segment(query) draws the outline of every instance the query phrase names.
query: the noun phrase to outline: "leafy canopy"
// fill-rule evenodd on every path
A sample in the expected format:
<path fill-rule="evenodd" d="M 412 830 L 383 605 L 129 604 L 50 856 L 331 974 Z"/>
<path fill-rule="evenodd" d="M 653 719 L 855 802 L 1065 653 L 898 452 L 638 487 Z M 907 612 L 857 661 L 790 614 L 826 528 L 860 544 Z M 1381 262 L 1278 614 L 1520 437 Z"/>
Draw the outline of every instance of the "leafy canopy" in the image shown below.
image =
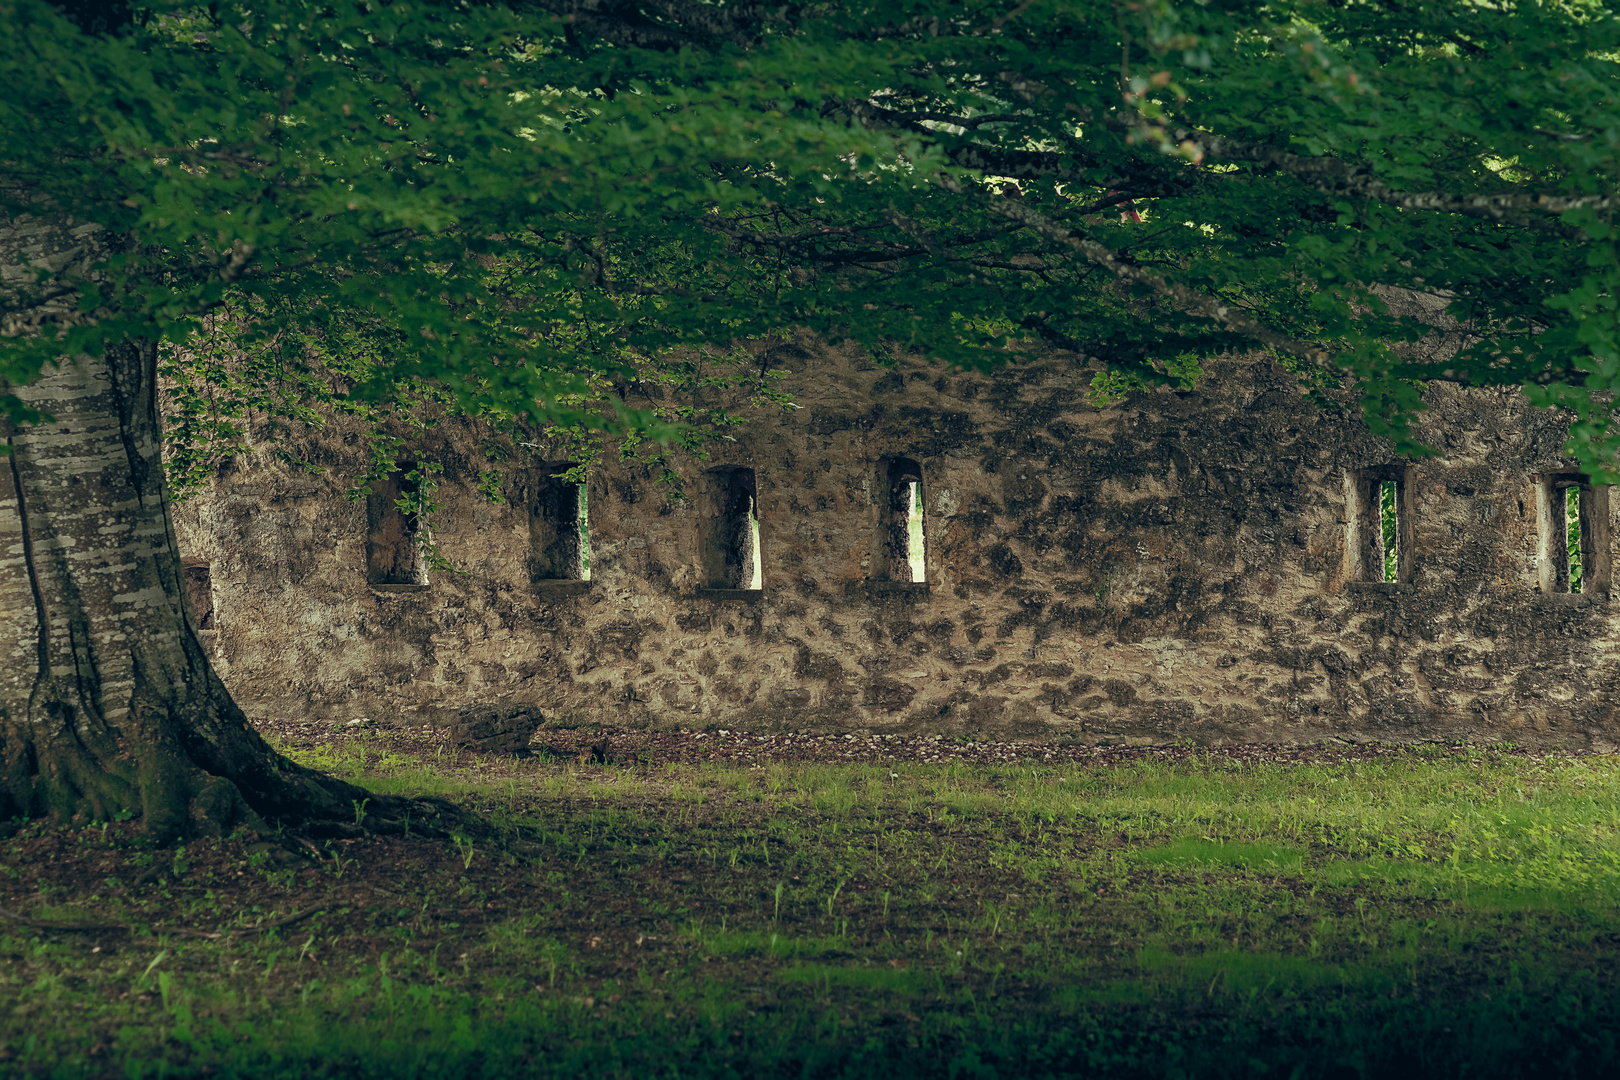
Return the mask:
<path fill-rule="evenodd" d="M 101 227 L 105 254 L 95 272 L 69 279 L 48 264 L 8 281 L 0 377 L 20 385 L 52 357 L 134 334 L 186 342 L 203 319 L 238 304 L 242 339 L 368 334 L 361 394 L 426 383 L 467 407 L 553 423 L 660 431 L 665 418 L 602 397 L 671 357 L 802 326 L 873 349 L 920 348 L 947 363 L 985 368 L 1043 340 L 1105 363 L 1102 388 L 1189 377 L 1202 357 L 1263 347 L 1317 386 L 1349 379 L 1375 425 L 1405 450 L 1423 379 L 1526 387 L 1537 402 L 1576 410 L 1571 449 L 1591 472 L 1610 478 L 1620 437 L 1608 406 L 1620 376 L 1620 263 L 1614 238 L 1619 24 L 1606 3 L 1171 0 L 916 0 L 767 4 L 637 0 L 239 2 L 66 14 L 39 0 L 0 0 L 0 184 L 9 214 L 63 214 Z"/>

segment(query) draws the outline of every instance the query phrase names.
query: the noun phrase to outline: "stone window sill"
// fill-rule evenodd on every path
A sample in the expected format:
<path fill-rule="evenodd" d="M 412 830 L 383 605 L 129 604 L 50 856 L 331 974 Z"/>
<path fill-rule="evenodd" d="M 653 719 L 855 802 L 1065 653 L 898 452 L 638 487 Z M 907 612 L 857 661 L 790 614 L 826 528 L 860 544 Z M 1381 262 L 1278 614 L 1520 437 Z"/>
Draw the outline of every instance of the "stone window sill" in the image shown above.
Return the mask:
<path fill-rule="evenodd" d="M 1581 607 L 1607 604 L 1610 598 L 1607 594 L 1597 593 L 1543 593 L 1538 591 L 1535 595 L 1535 603 L 1540 606 L 1557 607 Z"/>
<path fill-rule="evenodd" d="M 932 585 L 927 582 L 911 582 L 876 580 L 857 581 L 846 584 L 846 594 L 864 596 L 870 599 L 880 599 L 897 597 L 918 600 L 927 600 L 931 595 Z"/>
<path fill-rule="evenodd" d="M 539 598 L 550 601 L 560 601 L 585 595 L 591 590 L 592 584 L 589 580 L 565 579 L 542 579 L 531 583 L 533 593 Z"/>
<path fill-rule="evenodd" d="M 749 602 L 756 602 L 764 596 L 764 589 L 699 588 L 692 591 L 692 598 L 718 601 Z"/>
<path fill-rule="evenodd" d="M 1390 582 L 1358 581 L 1346 582 L 1347 591 L 1363 593 L 1391 595 L 1411 595 L 1417 592 L 1416 586 L 1410 583 Z"/>

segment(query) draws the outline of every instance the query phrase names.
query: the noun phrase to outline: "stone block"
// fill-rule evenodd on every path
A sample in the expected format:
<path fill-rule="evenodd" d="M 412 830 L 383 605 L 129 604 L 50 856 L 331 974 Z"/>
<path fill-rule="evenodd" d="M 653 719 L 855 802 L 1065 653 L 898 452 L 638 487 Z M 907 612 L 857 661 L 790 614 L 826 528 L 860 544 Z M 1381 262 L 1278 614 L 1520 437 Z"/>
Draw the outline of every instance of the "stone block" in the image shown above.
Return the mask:
<path fill-rule="evenodd" d="M 531 705 L 509 705 L 505 706 L 475 706 L 461 710 L 449 726 L 449 742 L 455 747 L 490 753 L 517 753 L 526 751 L 534 733 L 544 720 L 543 712 Z"/>

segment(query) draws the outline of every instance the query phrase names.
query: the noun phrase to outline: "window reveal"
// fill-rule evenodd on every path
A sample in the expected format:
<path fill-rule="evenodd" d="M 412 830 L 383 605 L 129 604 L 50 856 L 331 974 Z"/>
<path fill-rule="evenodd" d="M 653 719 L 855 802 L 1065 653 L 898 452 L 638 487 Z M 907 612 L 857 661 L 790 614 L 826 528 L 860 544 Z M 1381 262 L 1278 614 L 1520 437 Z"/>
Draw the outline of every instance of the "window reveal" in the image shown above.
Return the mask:
<path fill-rule="evenodd" d="M 755 474 L 751 468 L 726 466 L 709 471 L 707 505 L 701 559 L 706 587 L 718 589 L 758 590 L 762 588 L 761 543 Z"/>
<path fill-rule="evenodd" d="M 402 461 L 389 475 L 371 482 L 367 503 L 368 534 L 367 553 L 368 581 L 376 585 L 427 585 L 426 560 L 419 541 L 420 524 L 416 509 L 419 504 L 421 474 L 416 462 Z"/>
<path fill-rule="evenodd" d="M 531 580 L 590 580 L 590 553 L 587 488 L 585 484 L 571 479 L 569 474 L 578 467 L 569 461 L 538 466 L 529 503 L 530 553 L 529 561 Z"/>
<path fill-rule="evenodd" d="M 1394 584 L 1411 582 L 1415 560 L 1411 488 L 1405 466 L 1393 464 L 1346 473 L 1346 557 L 1345 576 L 1347 580 Z"/>
<path fill-rule="evenodd" d="M 1609 486 L 1592 486 L 1587 476 L 1579 473 L 1552 473 L 1538 477 L 1535 485 L 1538 532 L 1538 578 L 1542 593 L 1581 593 L 1608 594 L 1612 577 L 1611 534 L 1609 518 Z"/>
<path fill-rule="evenodd" d="M 894 457 L 880 460 L 879 475 L 880 492 L 876 557 L 872 575 L 880 580 L 921 583 L 926 581 L 926 543 L 923 478 L 920 464 L 908 458 Z"/>

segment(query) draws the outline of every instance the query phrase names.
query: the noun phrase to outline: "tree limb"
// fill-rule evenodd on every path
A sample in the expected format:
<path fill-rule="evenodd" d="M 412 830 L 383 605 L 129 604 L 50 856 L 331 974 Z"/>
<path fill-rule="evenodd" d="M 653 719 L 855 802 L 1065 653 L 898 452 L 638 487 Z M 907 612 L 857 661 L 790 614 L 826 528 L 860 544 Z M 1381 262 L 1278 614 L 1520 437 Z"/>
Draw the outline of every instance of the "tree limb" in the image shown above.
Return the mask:
<path fill-rule="evenodd" d="M 1370 170 L 1333 157 L 1298 155 L 1275 147 L 1226 138 L 1196 129 L 1174 129 L 1167 133 L 1176 142 L 1193 142 L 1206 156 L 1235 161 L 1251 161 L 1269 165 L 1325 193 L 1360 196 L 1400 208 L 1451 213 L 1554 232 L 1573 239 L 1587 239 L 1584 231 L 1547 217 L 1576 209 L 1607 210 L 1620 204 L 1614 196 L 1568 196 L 1545 194 L 1450 195 L 1442 192 L 1399 192 L 1378 179 Z M 1110 124 L 1117 127 L 1126 123 L 1121 119 Z"/>
<path fill-rule="evenodd" d="M 1235 305 L 1224 303 L 1124 260 L 1103 244 L 1080 235 L 1040 213 L 1021 200 L 992 195 L 986 199 L 992 211 L 1022 224 L 1038 235 L 1072 249 L 1121 280 L 1145 286 L 1166 299 L 1180 312 L 1222 323 L 1243 336 L 1323 368 L 1334 368 L 1332 353 L 1323 347 L 1285 335 L 1248 316 Z M 965 187 L 950 177 L 941 177 L 939 183 L 955 193 L 965 193 Z"/>
<path fill-rule="evenodd" d="M 787 21 L 799 5 L 750 3 L 723 6 L 691 0 L 654 0 L 644 3 L 633 0 L 530 0 L 531 7 L 560 16 L 575 29 L 616 45 L 663 51 L 671 51 L 717 41 L 743 47 L 755 44 L 766 26 Z"/>
<path fill-rule="evenodd" d="M 958 167 L 972 169 L 998 177 L 1021 180 L 1051 179 L 1129 191 L 1127 198 L 1175 197 L 1190 194 L 1195 188 L 1216 178 L 1212 173 L 1143 163 L 1107 166 L 1088 151 L 1072 142 L 1066 152 L 1001 148 L 974 140 L 950 145 L 940 144 L 948 159 Z M 866 100 L 844 103 L 852 118 L 870 130 L 902 130 L 937 138 L 944 133 L 909 118 L 918 114 L 889 109 Z M 967 126 L 974 119 L 929 113 L 929 120 Z M 1108 169 L 1107 175 L 1097 175 L 1095 170 Z"/>

